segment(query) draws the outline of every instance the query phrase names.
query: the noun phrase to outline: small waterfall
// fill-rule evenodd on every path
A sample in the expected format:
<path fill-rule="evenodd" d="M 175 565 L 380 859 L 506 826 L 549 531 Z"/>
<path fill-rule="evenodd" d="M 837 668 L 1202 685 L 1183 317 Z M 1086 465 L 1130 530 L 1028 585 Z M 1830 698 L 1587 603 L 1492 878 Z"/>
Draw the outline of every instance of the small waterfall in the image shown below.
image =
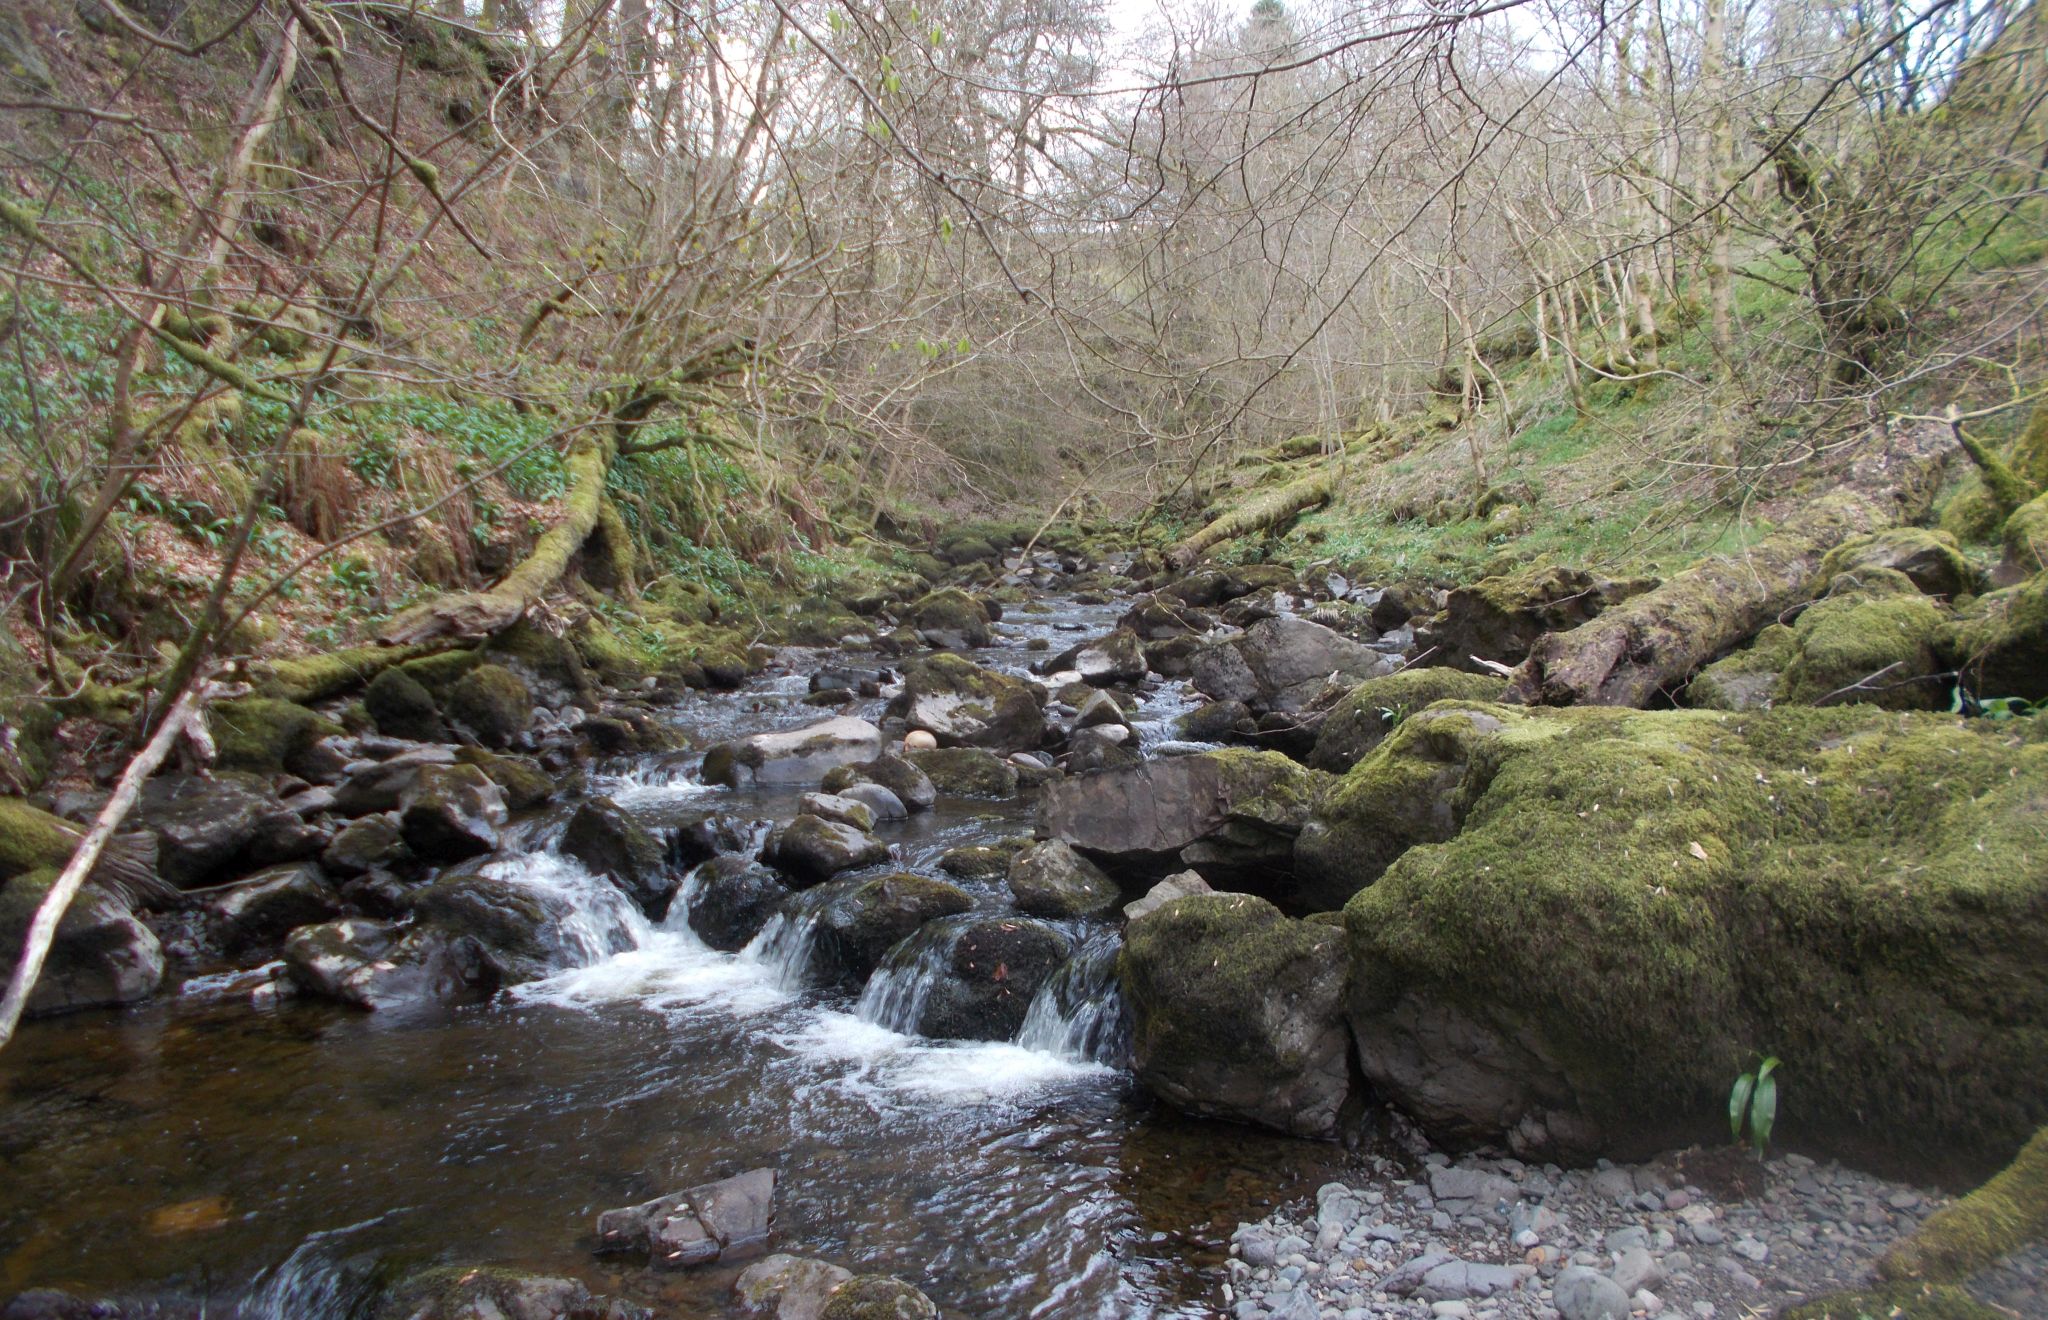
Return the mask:
<path fill-rule="evenodd" d="M 1127 1066 L 1131 1032 L 1126 1007 L 1116 976 L 1116 964 L 1122 941 L 1120 931 L 1111 929 L 1095 933 L 1036 993 L 1016 1038 L 1017 1045 L 1071 1062 L 1086 1062 L 1121 1067 Z"/>
<path fill-rule="evenodd" d="M 322 1317 L 328 1320 L 353 1320 L 370 1315 L 384 1288 L 385 1272 L 375 1254 L 363 1253 L 337 1258 L 334 1240 L 380 1221 L 374 1220 L 309 1236 L 285 1260 L 259 1277 L 255 1288 L 234 1307 L 233 1320 L 304 1320 L 308 1317 Z"/>
<path fill-rule="evenodd" d="M 641 912 L 615 885 L 557 852 L 534 852 L 512 860 L 489 863 L 482 874 L 522 888 L 541 902 L 550 917 L 542 937 L 556 966 L 563 968 L 588 967 L 624 951 L 644 946 L 653 930 Z"/>
<path fill-rule="evenodd" d="M 742 952 L 741 957 L 760 963 L 769 970 L 778 989 L 793 993 L 805 987 L 819 926 L 818 914 L 807 912 L 784 912 L 773 916 Z"/>
<path fill-rule="evenodd" d="M 896 945 L 866 984 L 855 1012 L 861 1019 L 906 1035 L 917 1034 L 933 984 L 945 974 L 964 923 L 957 919 L 941 918 L 926 925 Z"/>

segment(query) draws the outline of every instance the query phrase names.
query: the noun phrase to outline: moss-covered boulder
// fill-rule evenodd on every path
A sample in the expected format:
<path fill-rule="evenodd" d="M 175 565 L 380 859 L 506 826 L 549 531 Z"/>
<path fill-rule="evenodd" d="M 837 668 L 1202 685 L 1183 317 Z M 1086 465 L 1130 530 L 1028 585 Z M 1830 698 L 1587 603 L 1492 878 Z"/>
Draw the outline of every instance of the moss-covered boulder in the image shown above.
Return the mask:
<path fill-rule="evenodd" d="M 1014 857 L 1007 871 L 1007 883 L 1019 911 L 1029 915 L 1053 918 L 1073 918 L 1106 914 L 1118 906 L 1122 896 L 1118 885 L 1093 864 L 1060 840 L 1045 840 L 1022 850 Z"/>
<path fill-rule="evenodd" d="M 1492 701 L 1499 698 L 1505 687 L 1505 679 L 1496 674 L 1475 674 L 1448 667 L 1409 668 L 1358 684 L 1329 711 L 1321 726 L 1307 763 L 1314 768 L 1341 775 L 1382 742 L 1402 720 L 1440 700 Z"/>
<path fill-rule="evenodd" d="M 1059 925 L 1007 915 L 964 915 L 934 920 L 890 953 L 877 975 L 890 978 L 876 987 L 886 1023 L 897 1029 L 937 1039 L 1008 1041 L 1015 1038 L 1041 985 L 1066 962 L 1073 949 L 1072 937 Z"/>
<path fill-rule="evenodd" d="M 1909 1160 L 1924 1174 L 1991 1168 L 2048 1118 L 2048 1095 L 2035 1083 L 2048 1062 L 2048 749 L 1986 722 L 1849 707 L 1750 713 L 1521 708 L 1445 702 L 1409 720 L 1326 796 L 1316 818 L 1324 874 L 1343 874 L 1342 839 L 1357 843 L 1362 888 L 1343 910 L 1354 970 L 1350 1018 L 1365 1076 L 1442 1141 L 1504 1141 L 1520 1151 L 1627 1156 L 1712 1135 L 1733 1078 L 1759 1049 L 1788 1060 L 1779 1132 L 1787 1139 L 1893 1168 Z M 1792 1094 L 1854 1099 L 1799 1107 Z M 1413 844 L 1390 859 L 1389 834 Z"/>
<path fill-rule="evenodd" d="M 1748 645 L 1706 666 L 1695 675 L 1685 690 L 1686 703 L 1698 708 L 1737 712 L 1764 709 L 1776 702 L 1781 675 L 1798 653 L 1798 639 L 1791 626 L 1775 623 L 1764 627 Z"/>
<path fill-rule="evenodd" d="M 1962 673 L 1970 690 L 1980 698 L 2019 697 L 2036 703 L 2048 698 L 2048 573 L 2041 573 L 2016 586 L 1984 594 L 1961 611 L 1946 639 L 1947 661 Z"/>
<path fill-rule="evenodd" d="M 1545 633 L 1566 631 L 1590 620 L 1607 608 L 1657 585 L 1652 579 L 1609 580 L 1583 570 L 1547 565 L 1492 577 L 1450 591 L 1442 611 L 1416 630 L 1418 647 L 1437 649 L 1439 663 L 1481 672 L 1473 657 L 1511 665 L 1525 659 L 1532 644 Z"/>
<path fill-rule="evenodd" d="M 1200 894 L 1168 902 L 1130 923 L 1117 973 L 1133 1017 L 1133 1069 L 1142 1084 L 1173 1106 L 1191 1114 L 1237 1120 L 1307 1137 L 1333 1137 L 1350 1087 L 1344 1014 L 1346 959 L 1343 932 L 1330 925 L 1290 920 L 1269 903 L 1244 894 Z"/>
<path fill-rule="evenodd" d="M 991 622 L 986 606 L 977 598 L 957 588 L 944 588 L 926 594 L 910 604 L 905 611 L 904 622 L 928 642 L 956 649 L 987 647 L 992 640 Z"/>
<path fill-rule="evenodd" d="M 500 788 L 509 811 L 524 811 L 546 803 L 555 794 L 555 783 L 533 758 L 521 755 L 502 754 L 475 747 L 456 748 L 455 756 L 459 763 L 477 766 Z"/>
<path fill-rule="evenodd" d="M 1799 704 L 1864 703 L 1900 710 L 1931 710 L 1949 705 L 1949 686 L 1939 652 L 1949 625 L 1947 613 L 1896 570 L 1872 567 L 1836 576 L 1837 587 L 1852 580 L 1860 584 L 1851 592 L 1835 594 L 1806 608 L 1792 626 L 1796 652 L 1779 679 L 1776 702 Z"/>
<path fill-rule="evenodd" d="M 966 845 L 950 849 L 940 855 L 937 863 L 940 869 L 958 878 L 970 880 L 991 880 L 1005 877 L 1013 860 L 1023 851 L 1034 844 L 1029 836 L 1018 836 L 985 845 Z"/>
<path fill-rule="evenodd" d="M 488 748 L 503 749 L 510 746 L 531 728 L 534 705 L 532 692 L 524 680 L 504 666 L 487 663 L 472 668 L 451 686 L 445 704 L 445 715 L 466 729 Z"/>
<path fill-rule="evenodd" d="M 1777 1320 L 2009 1320 L 2008 1314 L 1979 1301 L 1963 1288 L 1950 1285 L 1909 1284 L 1884 1286 L 1827 1295 L 1781 1310 Z"/>
<path fill-rule="evenodd" d="M 165 963 L 158 939 L 117 898 L 90 885 L 77 892 L 60 920 L 41 971 L 24 1010 L 29 1017 L 136 1002 L 153 994 L 161 982 Z M 0 985 L 10 980 L 18 963 L 29 926 L 59 875 L 58 866 L 49 865 L 0 880 Z"/>
<path fill-rule="evenodd" d="M 367 686 L 364 693 L 364 704 L 378 731 L 386 736 L 423 741 L 440 741 L 445 735 L 439 704 L 425 685 L 401 666 L 381 671 Z"/>
<path fill-rule="evenodd" d="M 985 749 L 960 747 L 910 751 L 905 759 L 925 775 L 938 793 L 946 796 L 1003 799 L 1017 796 L 1020 782 L 1018 768 Z"/>
<path fill-rule="evenodd" d="M 792 884 L 803 887 L 819 884 L 842 872 L 887 861 L 888 847 L 860 828 L 810 815 L 800 815 L 793 821 L 772 831 L 761 854 L 763 861 L 790 878 Z"/>
<path fill-rule="evenodd" d="M 1977 590 L 1980 575 L 1962 554 L 1953 534 L 1916 527 L 1900 527 L 1845 542 L 1827 555 L 1821 565 L 1820 585 L 1830 591 L 1836 581 L 1846 576 L 1852 579 L 1867 569 L 1878 568 L 1902 573 L 1924 594 L 1949 600 Z"/>
<path fill-rule="evenodd" d="M 595 708 L 598 687 L 576 648 L 569 640 L 548 631 L 527 618 L 494 635 L 482 649 L 482 657 L 512 670 L 525 680 L 536 701 L 555 709 L 570 705 Z"/>
<path fill-rule="evenodd" d="M 806 909 L 816 916 L 816 933 L 811 968 L 823 981 L 856 988 L 872 974 L 892 947 L 930 921 L 967 912 L 975 905 L 968 892 L 944 880 L 903 872 L 833 881 L 814 895 L 806 895 Z"/>
<path fill-rule="evenodd" d="M 1999 567 L 1999 580 L 2007 584 L 2048 569 L 2048 494 L 2035 498 L 2012 513 L 2002 526 L 2003 561 Z"/>
<path fill-rule="evenodd" d="M 1046 738 L 1042 690 L 1013 677 L 984 668 L 953 654 L 939 654 L 905 665 L 902 691 L 889 704 L 885 713 L 903 719 L 910 729 L 931 732 L 941 747 L 980 747 L 1007 752 L 1037 749 Z"/>
<path fill-rule="evenodd" d="M 250 697 L 216 704 L 209 708 L 209 720 L 217 751 L 217 763 L 225 768 L 272 774 L 284 771 L 296 773 L 306 765 L 306 756 L 321 739 L 342 733 L 340 725 L 296 703 L 264 697 Z"/>
<path fill-rule="evenodd" d="M 1892 1247 L 1879 1262 L 1878 1272 L 1884 1278 L 1898 1282 L 1955 1283 L 2019 1250 L 2048 1239 L 2048 1127 L 2036 1133 L 2010 1165 L 1979 1188 L 1928 1218 L 1913 1235 Z"/>
<path fill-rule="evenodd" d="M 860 1275 L 843 1284 L 834 1291 L 819 1314 L 819 1320 L 938 1320 L 940 1313 L 936 1305 L 918 1289 L 894 1276 L 876 1275 Z"/>
<path fill-rule="evenodd" d="M 1193 868 L 1217 888 L 1250 888 L 1296 907 L 1301 899 L 1294 886 L 1296 839 L 1328 777 L 1271 751 L 1226 750 L 1145 762 L 1129 768 L 1067 779 L 1043 790 L 1036 829 L 1040 836 L 1064 841 L 1123 881 L 1134 883 Z"/>

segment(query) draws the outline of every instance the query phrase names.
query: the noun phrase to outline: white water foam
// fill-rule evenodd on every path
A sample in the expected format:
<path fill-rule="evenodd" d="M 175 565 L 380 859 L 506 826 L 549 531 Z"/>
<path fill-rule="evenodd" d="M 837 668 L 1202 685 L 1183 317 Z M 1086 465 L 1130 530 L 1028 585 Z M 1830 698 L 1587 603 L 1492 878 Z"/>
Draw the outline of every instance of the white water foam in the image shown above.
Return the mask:
<path fill-rule="evenodd" d="M 721 792 L 721 788 L 696 781 L 681 769 L 673 766 L 637 766 L 617 774 L 600 775 L 595 778 L 595 790 L 624 807 L 661 805 L 685 801 Z"/>

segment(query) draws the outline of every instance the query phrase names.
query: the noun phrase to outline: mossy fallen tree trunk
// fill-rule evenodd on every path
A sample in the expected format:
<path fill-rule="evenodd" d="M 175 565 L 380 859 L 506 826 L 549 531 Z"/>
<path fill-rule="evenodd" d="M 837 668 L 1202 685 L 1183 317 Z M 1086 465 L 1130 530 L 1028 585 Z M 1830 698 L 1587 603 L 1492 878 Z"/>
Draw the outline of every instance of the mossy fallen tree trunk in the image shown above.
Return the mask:
<path fill-rule="evenodd" d="M 511 626 L 554 587 L 601 519 L 607 474 L 619 450 L 615 438 L 608 434 L 585 436 L 574 444 L 564 459 L 566 482 L 562 519 L 542 534 L 531 552 L 498 583 L 486 591 L 449 594 L 396 615 L 378 637 L 385 645 L 412 646 L 440 639 L 482 639 Z"/>
<path fill-rule="evenodd" d="M 1951 453 L 1945 425 L 1926 425 L 1896 431 L 1854 464 L 1840 487 L 1805 506 L 1743 555 L 1713 557 L 1576 628 L 1540 638 L 1511 678 L 1506 700 L 1523 704 L 1643 706 L 1684 682 L 1694 671 L 1814 594 L 1826 554 L 1843 541 L 1923 518 L 1930 508 L 1944 460 Z"/>
<path fill-rule="evenodd" d="M 2048 1237 L 2048 1128 L 2037 1132 L 2009 1167 L 1973 1192 L 1933 1215 L 1911 1236 L 1894 1246 L 1878 1263 L 1878 1272 L 1883 1279 L 1898 1282 L 1958 1283 L 2012 1253 Z"/>
<path fill-rule="evenodd" d="M 1245 536 L 1284 526 L 1304 512 L 1328 502 L 1334 490 L 1334 475 L 1327 472 L 1283 486 L 1253 499 L 1212 522 L 1168 550 L 1167 560 L 1175 569 L 1184 569 L 1210 547 Z"/>

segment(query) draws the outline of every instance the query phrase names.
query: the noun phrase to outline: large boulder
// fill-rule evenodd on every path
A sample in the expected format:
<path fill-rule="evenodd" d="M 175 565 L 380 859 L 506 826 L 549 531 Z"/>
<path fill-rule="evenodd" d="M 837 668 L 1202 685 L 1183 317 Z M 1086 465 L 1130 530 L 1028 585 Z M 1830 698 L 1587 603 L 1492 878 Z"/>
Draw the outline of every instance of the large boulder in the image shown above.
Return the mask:
<path fill-rule="evenodd" d="M 1972 692 L 1980 698 L 2018 697 L 2033 702 L 2048 700 L 2048 572 L 2042 572 L 2013 587 L 1987 593 L 1960 611 L 1947 644 L 1949 661 L 1961 670 Z"/>
<path fill-rule="evenodd" d="M 1873 568 L 1899 572 L 1911 581 L 1915 589 L 1927 595 L 1950 600 L 1978 590 L 1980 575 L 1962 554 L 1953 535 L 1916 527 L 1898 527 L 1843 543 L 1828 554 L 1821 565 L 1821 584 L 1827 589 L 1845 575 L 1852 578 Z"/>
<path fill-rule="evenodd" d="M 936 918 L 961 914 L 973 908 L 973 898 L 958 886 L 934 878 L 902 872 L 873 877 L 832 881 L 827 893 L 811 896 L 806 906 L 817 922 L 811 968 L 823 981 L 849 987 L 859 986 L 880 964 L 890 948 Z"/>
<path fill-rule="evenodd" d="M 728 1254 L 739 1257 L 760 1251 L 773 1227 L 776 1173 L 765 1167 L 670 1194 L 642 1204 L 602 1212 L 596 1223 L 600 1252 L 644 1253 L 653 1266 L 663 1269 L 686 1268 L 709 1264 Z"/>
<path fill-rule="evenodd" d="M 1350 1085 L 1344 1005 L 1347 972 L 1343 932 L 1331 924 L 1290 920 L 1268 902 L 1245 894 L 1207 894 L 1175 899 L 1129 924 L 1118 975 L 1133 1016 L 1133 1066 L 1140 1083 L 1173 1106 L 1191 1114 L 1248 1122 L 1304 1137 L 1334 1137 Z"/>
<path fill-rule="evenodd" d="M 1605 609 L 1657 585 L 1653 579 L 1609 580 L 1581 570 L 1551 565 L 1493 577 L 1450 591 L 1442 611 L 1415 632 L 1418 648 L 1436 650 L 1431 662 L 1484 672 L 1477 659 L 1512 665 L 1524 660 L 1536 639 L 1547 633 L 1569 630 L 1594 618 Z"/>
<path fill-rule="evenodd" d="M 726 952 L 744 948 L 778 911 L 792 892 L 773 871 L 744 857 L 727 854 L 712 857 L 691 871 L 677 897 L 690 927 L 707 946 Z"/>
<path fill-rule="evenodd" d="M 885 713 L 903 719 L 908 728 L 932 733 L 941 747 L 980 747 L 1005 752 L 1036 749 L 1044 740 L 1045 724 L 1040 690 L 1016 678 L 980 667 L 958 656 L 943 654 L 912 662 L 905 667 L 902 692 L 889 703 Z"/>
<path fill-rule="evenodd" d="M 427 742 L 440 741 L 446 734 L 438 702 L 425 684 L 403 667 L 393 666 L 378 673 L 364 689 L 363 701 L 366 709 L 379 732 L 389 737 Z"/>
<path fill-rule="evenodd" d="M 1105 636 L 1082 643 L 1058 655 L 1041 668 L 1039 672 L 1052 673 L 1071 671 L 1078 674 L 1083 682 L 1100 687 L 1135 684 L 1146 677 L 1149 667 L 1143 643 L 1135 631 L 1120 627 Z"/>
<path fill-rule="evenodd" d="M 681 880 L 668 863 L 667 846 L 608 797 L 600 796 L 583 801 L 569 821 L 559 844 L 559 850 L 620 888 L 652 921 L 662 920 Z"/>
<path fill-rule="evenodd" d="M 997 1041 L 1014 1039 L 1040 986 L 1066 961 L 1073 947 L 1071 938 L 1056 925 L 1008 916 L 960 916 L 934 920 L 894 950 L 869 990 L 893 991 L 902 1013 L 884 1016 L 890 1026 L 927 1037 Z"/>
<path fill-rule="evenodd" d="M 119 899 L 89 884 L 75 895 L 60 921 L 24 1012 L 33 1017 L 87 1008 L 127 1004 L 149 997 L 160 985 L 166 963 L 157 938 Z M 58 877 L 59 868 L 52 866 L 27 871 L 0 882 L 0 984 L 9 980 L 18 964 L 30 923 Z"/>
<path fill-rule="evenodd" d="M 1408 668 L 1359 684 L 1327 712 L 1307 763 L 1314 768 L 1341 775 L 1382 742 L 1402 720 L 1439 700 L 1489 701 L 1498 699 L 1505 688 L 1505 679 L 1495 674 L 1475 674 L 1449 667 Z"/>
<path fill-rule="evenodd" d="M 1028 915 L 1055 918 L 1071 918 L 1098 915 L 1112 911 L 1122 899 L 1116 882 L 1063 841 L 1055 839 L 1039 842 L 1018 853 L 1008 868 L 1007 881 L 1018 910 Z"/>
<path fill-rule="evenodd" d="M 527 683 L 512 671 L 500 665 L 485 663 L 468 670 L 450 686 L 444 710 L 448 718 L 469 731 L 484 746 L 501 749 L 510 746 L 531 728 L 535 700 Z"/>
<path fill-rule="evenodd" d="M 859 828 L 809 815 L 803 815 L 771 832 L 761 854 L 763 860 L 801 886 L 816 885 L 842 872 L 888 860 L 888 847 Z"/>
<path fill-rule="evenodd" d="M 179 888 L 194 888 L 271 865 L 313 856 L 325 845 L 322 835 L 276 797 L 265 780 L 238 772 L 223 772 L 209 779 L 182 775 L 163 775 L 146 782 L 136 811 L 142 825 L 157 837 L 159 874 Z"/>
<path fill-rule="evenodd" d="M 897 754 L 885 753 L 870 761 L 835 768 L 824 777 L 821 788 L 828 793 L 843 793 L 859 783 L 871 783 L 887 789 L 912 813 L 927 811 L 936 803 L 937 790 L 929 777 L 915 765 Z"/>
<path fill-rule="evenodd" d="M 930 644 L 955 649 L 986 648 L 992 642 L 991 621 L 986 605 L 980 600 L 956 588 L 943 588 L 921 597 L 909 605 L 904 613 L 904 622 Z"/>
<path fill-rule="evenodd" d="M 319 752 L 322 741 L 343 732 L 339 725 L 294 702 L 264 697 L 249 697 L 215 704 L 208 709 L 209 726 L 216 746 L 218 767 L 268 775 L 286 772 L 317 780 L 326 760 Z"/>
<path fill-rule="evenodd" d="M 715 745 L 706 752 L 702 774 L 705 783 L 731 786 L 816 784 L 833 768 L 870 761 L 881 751 L 882 734 L 871 722 L 844 715 L 789 731 L 762 734 Z"/>
<path fill-rule="evenodd" d="M 1399 664 L 1394 658 L 1307 619 L 1280 616 L 1256 622 L 1241 635 L 1204 646 L 1192 660 L 1192 686 L 1215 702 L 1238 701 L 1260 711 L 1293 712 L 1305 708 L 1328 683 L 1354 684 L 1392 672 Z"/>
<path fill-rule="evenodd" d="M 406 844 L 415 855 L 432 863 L 458 862 L 496 850 L 499 840 L 499 829 L 509 817 L 500 788 L 480 769 L 472 765 L 422 766 L 399 804 L 399 825 Z"/>
<path fill-rule="evenodd" d="M 1137 880 L 1193 868 L 1218 888 L 1257 888 L 1285 895 L 1292 875 L 1295 840 L 1326 777 L 1273 752 L 1227 749 L 1148 762 L 1130 768 L 1071 778 L 1045 788 L 1039 804 L 1037 834 L 1067 843 L 1117 876 Z"/>
<path fill-rule="evenodd" d="M 1629 1157 L 1712 1136 L 1733 1079 L 1761 1048 L 1785 1058 L 1802 1094 L 1845 1101 L 1783 1106 L 1778 1129 L 1785 1140 L 1888 1167 L 1967 1177 L 1991 1169 L 2048 1117 L 2048 1095 L 2033 1083 L 2048 1067 L 2048 742 L 2017 740 L 1998 723 L 1852 707 L 1733 713 L 1440 705 L 1408 721 L 1325 798 L 1317 817 L 1332 839 L 1373 840 L 1418 813 L 1418 797 L 1444 805 L 1436 842 L 1419 837 L 1344 907 L 1354 977 L 1348 1015 L 1367 1080 L 1443 1142 L 1503 1142 L 1525 1155 Z M 1322 865 L 1341 870 L 1341 847 L 1329 847 Z"/>
<path fill-rule="evenodd" d="M 1017 795 L 1020 782 L 1018 768 L 987 750 L 978 748 L 939 748 L 909 752 L 907 760 L 924 774 L 938 793 L 958 797 L 1007 798 Z"/>

